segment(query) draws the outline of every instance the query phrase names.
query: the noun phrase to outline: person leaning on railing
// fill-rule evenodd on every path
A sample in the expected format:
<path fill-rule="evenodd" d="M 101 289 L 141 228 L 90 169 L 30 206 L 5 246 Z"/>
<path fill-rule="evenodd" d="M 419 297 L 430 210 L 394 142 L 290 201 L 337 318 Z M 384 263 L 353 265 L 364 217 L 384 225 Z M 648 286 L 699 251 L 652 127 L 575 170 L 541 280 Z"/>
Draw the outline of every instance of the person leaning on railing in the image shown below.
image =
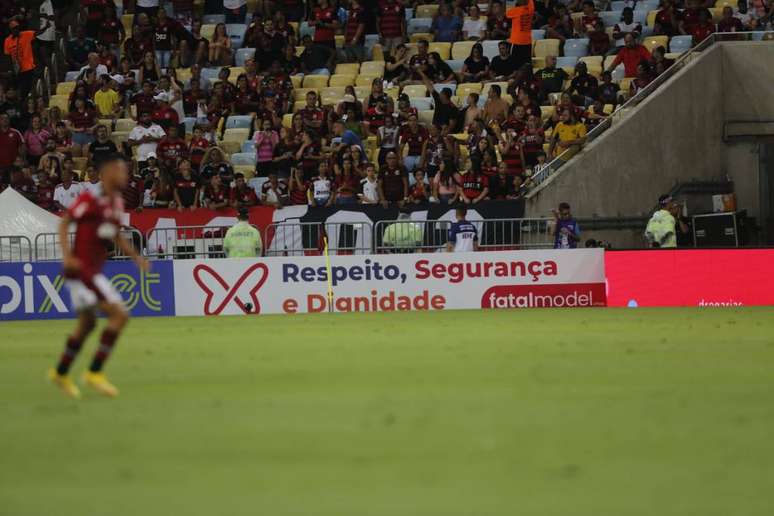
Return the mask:
<path fill-rule="evenodd" d="M 549 149 L 549 156 L 553 158 L 557 157 L 574 146 L 576 150 L 585 142 L 587 132 L 584 124 L 575 118 L 573 111 L 569 109 L 564 109 L 560 115 L 560 121 L 554 128 Z M 569 159 L 569 155 L 562 157 L 566 160 Z"/>

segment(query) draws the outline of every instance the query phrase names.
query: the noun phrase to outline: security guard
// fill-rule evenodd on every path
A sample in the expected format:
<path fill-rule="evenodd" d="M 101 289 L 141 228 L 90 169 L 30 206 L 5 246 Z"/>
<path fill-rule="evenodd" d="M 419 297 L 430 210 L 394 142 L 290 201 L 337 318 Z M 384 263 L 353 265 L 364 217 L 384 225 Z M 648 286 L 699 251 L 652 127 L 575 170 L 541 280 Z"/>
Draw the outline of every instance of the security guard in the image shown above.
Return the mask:
<path fill-rule="evenodd" d="M 223 244 L 224 250 L 228 258 L 243 257 L 256 257 L 261 255 L 262 251 L 262 239 L 259 231 L 248 222 L 249 216 L 247 208 L 240 208 L 238 212 L 238 222 L 227 231 Z"/>
<path fill-rule="evenodd" d="M 662 195 L 659 199 L 660 209 L 656 211 L 648 222 L 645 233 L 645 238 L 650 242 L 652 247 L 657 248 L 676 248 L 677 244 L 675 228 L 676 222 L 674 217 L 671 212 L 673 203 L 672 197 L 668 195 Z"/>

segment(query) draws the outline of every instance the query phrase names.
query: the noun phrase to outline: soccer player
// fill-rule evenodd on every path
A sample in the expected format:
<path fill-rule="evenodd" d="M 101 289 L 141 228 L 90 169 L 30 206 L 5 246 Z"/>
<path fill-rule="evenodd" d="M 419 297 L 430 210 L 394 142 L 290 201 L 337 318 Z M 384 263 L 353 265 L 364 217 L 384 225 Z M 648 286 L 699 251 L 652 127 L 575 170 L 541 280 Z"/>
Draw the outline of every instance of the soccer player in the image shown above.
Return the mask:
<path fill-rule="evenodd" d="M 119 233 L 123 204 L 121 192 L 128 182 L 128 170 L 123 156 L 119 154 L 106 155 L 97 165 L 102 179 L 102 189 L 95 193 L 84 190 L 63 216 L 59 228 L 60 245 L 62 249 L 64 273 L 70 293 L 73 308 L 78 314 L 78 322 L 75 330 L 67 339 L 65 349 L 56 368 L 49 371 L 50 380 L 72 398 L 80 399 L 80 390 L 68 375 L 70 367 L 88 336 L 96 327 L 96 309 L 101 310 L 107 317 L 108 321 L 101 335 L 99 347 L 88 370 L 84 375 L 84 383 L 104 395 L 114 397 L 118 395 L 118 389 L 109 382 L 102 369 L 112 350 L 118 337 L 128 320 L 128 313 L 120 295 L 101 271 L 107 256 L 108 246 L 113 242 L 122 252 L 131 257 L 142 271 L 148 271 L 149 265 Z M 71 247 L 68 231 L 71 223 L 76 225 L 75 239 Z"/>
<path fill-rule="evenodd" d="M 448 252 L 469 252 L 478 250 L 478 236 L 476 226 L 470 222 L 466 220 L 467 209 L 461 206 L 456 209 L 456 215 L 457 221 L 453 223 L 448 233 L 447 248 Z"/>

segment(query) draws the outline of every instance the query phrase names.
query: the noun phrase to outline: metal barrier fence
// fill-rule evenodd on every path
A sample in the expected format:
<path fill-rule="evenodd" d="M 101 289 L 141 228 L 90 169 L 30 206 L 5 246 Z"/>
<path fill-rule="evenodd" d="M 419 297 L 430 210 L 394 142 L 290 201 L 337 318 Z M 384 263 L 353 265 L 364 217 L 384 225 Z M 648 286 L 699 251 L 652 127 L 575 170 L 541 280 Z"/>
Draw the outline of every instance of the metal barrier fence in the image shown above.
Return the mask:
<path fill-rule="evenodd" d="M 421 221 L 416 221 L 408 219 L 400 220 L 378 221 L 375 226 L 373 246 L 374 252 L 378 254 L 392 253 L 435 252 L 445 248 L 451 222 L 443 220 Z"/>
<path fill-rule="evenodd" d="M 495 251 L 501 250 L 538 249 L 552 248 L 554 241 L 554 220 L 545 218 L 534 218 L 532 219 L 488 219 L 475 223 L 479 232 L 479 249 Z"/>
<path fill-rule="evenodd" d="M 34 245 L 35 261 L 56 261 L 62 259 L 61 248 L 59 244 L 59 237 L 58 233 L 41 233 L 35 236 Z M 119 232 L 120 237 L 128 241 L 140 253 L 144 247 L 144 241 L 141 233 L 135 229 L 123 229 Z M 109 252 L 109 259 L 125 259 L 129 258 L 116 247 Z M 75 233 L 68 233 L 70 244 L 74 244 Z"/>
<path fill-rule="evenodd" d="M 174 226 L 176 227 L 154 228 L 147 232 L 146 241 L 147 256 L 156 259 L 172 258 L 181 259 L 204 258 L 224 258 L 223 241 L 229 226 Z"/>
<path fill-rule="evenodd" d="M 293 256 L 316 255 L 322 254 L 324 247 L 324 238 L 327 237 L 329 254 L 334 255 L 369 254 L 373 249 L 373 226 L 371 222 L 363 221 L 352 222 L 293 222 L 273 223 L 266 227 L 264 234 L 265 256 Z"/>
<path fill-rule="evenodd" d="M 0 263 L 10 262 L 31 261 L 33 257 L 32 244 L 28 237 L 24 236 L 0 236 Z"/>

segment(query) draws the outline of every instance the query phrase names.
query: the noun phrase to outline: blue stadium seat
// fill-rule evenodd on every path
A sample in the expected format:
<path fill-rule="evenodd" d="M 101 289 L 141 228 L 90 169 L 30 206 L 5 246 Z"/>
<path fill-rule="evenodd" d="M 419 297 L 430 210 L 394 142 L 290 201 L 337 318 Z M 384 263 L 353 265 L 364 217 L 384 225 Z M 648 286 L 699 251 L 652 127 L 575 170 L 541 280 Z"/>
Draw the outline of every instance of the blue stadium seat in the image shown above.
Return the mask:
<path fill-rule="evenodd" d="M 606 28 L 607 27 L 613 26 L 620 21 L 621 15 L 621 11 L 603 11 L 599 13 L 599 16 L 602 20 Z"/>
<path fill-rule="evenodd" d="M 588 48 L 589 40 L 585 38 L 578 39 L 566 39 L 564 47 L 564 56 L 585 57 L 588 53 Z"/>
<path fill-rule="evenodd" d="M 407 21 L 407 31 L 409 35 L 414 33 L 429 32 L 432 25 L 432 18 L 414 18 Z"/>
<path fill-rule="evenodd" d="M 256 163 L 256 153 L 239 152 L 241 153 L 235 153 L 231 155 L 231 161 L 233 165 L 249 165 L 254 166 Z"/>
<path fill-rule="evenodd" d="M 578 61 L 578 56 L 564 56 L 557 58 L 557 67 L 562 68 L 574 68 Z"/>
<path fill-rule="evenodd" d="M 379 34 L 366 34 L 365 37 L 365 41 L 364 46 L 368 49 L 370 50 L 375 44 L 379 43 L 380 38 Z"/>
<path fill-rule="evenodd" d="M 457 85 L 452 83 L 440 83 L 438 84 L 434 84 L 434 88 L 440 95 L 441 91 L 445 88 L 448 88 L 452 90 L 452 94 L 453 96 L 456 91 L 456 89 Z"/>
<path fill-rule="evenodd" d="M 481 42 L 482 43 L 483 53 L 490 61 L 496 56 L 499 55 L 499 46 L 500 40 L 486 40 Z"/>
<path fill-rule="evenodd" d="M 447 60 L 446 62 L 453 71 L 457 73 L 461 72 L 462 68 L 464 64 L 464 60 Z"/>
<path fill-rule="evenodd" d="M 227 33 L 231 40 L 232 48 L 237 49 L 241 48 L 247 28 L 246 24 L 227 24 L 226 27 Z"/>
<path fill-rule="evenodd" d="M 208 80 L 212 84 L 218 80 L 218 74 L 221 68 L 206 68 L 201 68 L 201 77 Z"/>
<path fill-rule="evenodd" d="M 79 72 L 80 71 L 67 71 L 65 77 L 65 81 L 68 82 L 73 82 L 78 80 Z"/>
<path fill-rule="evenodd" d="M 624 1 L 612 1 L 610 4 L 610 9 L 613 11 L 622 11 L 626 6 L 626 2 Z"/>
<path fill-rule="evenodd" d="M 241 149 L 242 154 L 243 153 L 256 153 L 255 141 L 251 140 L 246 140 L 248 141 L 243 142 Z"/>
<path fill-rule="evenodd" d="M 545 30 L 541 29 L 534 29 L 530 32 L 532 32 L 532 40 L 537 40 L 544 39 L 545 35 Z"/>
<path fill-rule="evenodd" d="M 432 110 L 433 108 L 433 103 L 432 98 L 424 97 L 412 97 L 408 100 L 410 100 L 411 106 L 415 108 L 419 111 Z"/>
<path fill-rule="evenodd" d="M 308 22 L 304 21 L 300 23 L 299 30 L 299 40 L 305 36 L 306 35 L 308 35 L 313 38 L 315 30 L 315 29 L 316 28 L 309 26 Z"/>
<path fill-rule="evenodd" d="M 647 22 L 647 16 L 649 12 L 650 11 L 642 10 L 635 10 L 633 15 L 633 19 L 634 21 L 639 23 L 643 26 L 645 26 Z"/>
<path fill-rule="evenodd" d="M 186 134 L 192 134 L 197 119 L 194 117 L 185 117 L 183 121 L 183 122 L 185 126 Z"/>
<path fill-rule="evenodd" d="M 254 57 L 255 52 L 255 48 L 239 48 L 235 54 L 235 58 L 236 66 L 244 67 L 246 60 Z"/>
<path fill-rule="evenodd" d="M 693 45 L 692 36 L 689 35 L 673 36 L 669 43 L 669 48 L 670 52 L 677 53 L 681 53 L 687 51 L 691 49 Z"/>
<path fill-rule="evenodd" d="M 641 10 L 647 12 L 654 10 L 659 10 L 659 0 L 646 0 L 648 1 L 638 2 L 635 7 L 635 11 Z"/>
<path fill-rule="evenodd" d="M 232 115 L 227 118 L 225 125 L 226 129 L 233 128 L 250 128 L 252 124 L 252 116 L 248 115 Z"/>
<path fill-rule="evenodd" d="M 207 14 L 202 17 L 202 24 L 212 24 L 225 23 L 226 19 L 225 14 Z"/>

